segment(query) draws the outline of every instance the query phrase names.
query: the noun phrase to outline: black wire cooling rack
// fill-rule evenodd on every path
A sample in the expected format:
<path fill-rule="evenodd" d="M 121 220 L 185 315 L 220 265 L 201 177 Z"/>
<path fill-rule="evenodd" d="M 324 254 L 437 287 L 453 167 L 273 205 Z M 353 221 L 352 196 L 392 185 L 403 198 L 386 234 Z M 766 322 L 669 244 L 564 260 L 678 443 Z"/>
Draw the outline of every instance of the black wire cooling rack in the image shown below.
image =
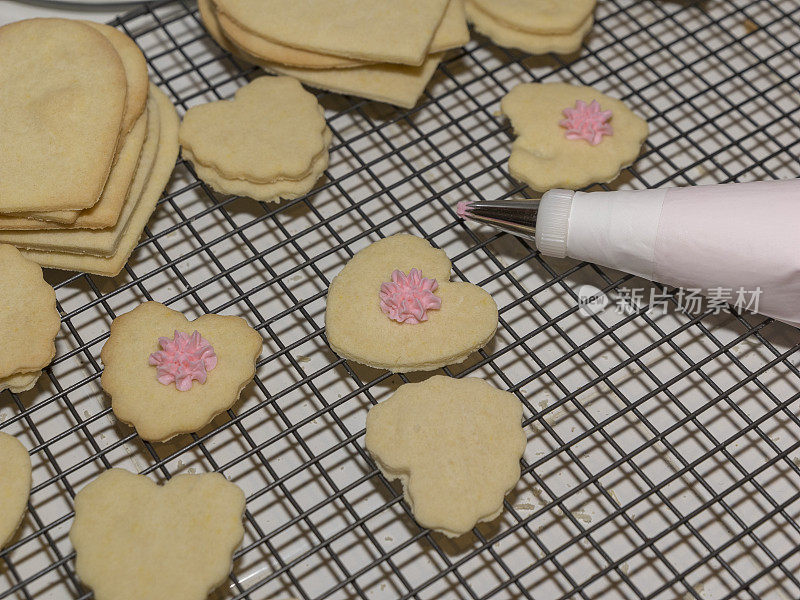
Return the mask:
<path fill-rule="evenodd" d="M 506 165 L 512 134 L 497 110 L 500 98 L 518 82 L 561 80 L 593 86 L 623 99 L 650 122 L 651 135 L 641 158 L 613 186 L 637 188 L 797 176 L 800 122 L 800 0 L 665 1 L 599 0 L 596 25 L 585 47 L 573 57 L 532 57 L 500 48 L 480 37 L 444 60 L 421 103 L 411 112 L 332 94 L 319 94 L 334 136 L 331 165 L 316 191 L 305 198 L 275 206 L 214 195 L 182 161 L 126 270 L 115 279 L 50 272 L 63 318 L 56 359 L 33 392 L 0 395 L 0 430 L 18 436 L 31 450 L 35 478 L 28 514 L 12 545 L 0 553 L 0 598 L 88 598 L 75 573 L 68 533 L 75 492 L 108 467 L 121 466 L 163 480 L 179 472 L 221 471 L 247 492 L 246 538 L 219 598 L 440 598 L 790 600 L 800 598 L 800 372 L 800 331 L 763 318 L 683 303 L 681 293 L 588 264 L 544 258 L 525 242 L 457 222 L 452 206 L 460 199 L 506 197 L 526 191 L 508 176 Z M 501 310 L 497 339 L 468 362 L 445 371 L 454 376 L 480 376 L 522 398 L 529 440 L 520 479 L 500 518 L 455 541 L 417 527 L 397 485 L 383 479 L 362 446 L 368 406 L 386 398 L 405 378 L 349 364 L 330 352 L 323 333 L 327 284 L 351 256 L 369 243 L 401 230 L 425 237 L 453 257 L 454 277 L 479 284 L 493 294 Z M 242 315 L 265 336 L 256 379 L 236 406 L 199 433 L 156 446 L 141 441 L 132 430 L 115 422 L 99 385 L 99 353 L 113 317 L 153 298 L 195 317 L 210 311 Z M 184 1 L 142 6 L 115 22 L 145 50 L 153 78 L 183 112 L 190 105 L 228 96 L 259 72 L 227 55 L 205 34 L 193 4 Z M 609 301 L 605 308 L 580 306 L 583 292 L 601 290 Z"/>

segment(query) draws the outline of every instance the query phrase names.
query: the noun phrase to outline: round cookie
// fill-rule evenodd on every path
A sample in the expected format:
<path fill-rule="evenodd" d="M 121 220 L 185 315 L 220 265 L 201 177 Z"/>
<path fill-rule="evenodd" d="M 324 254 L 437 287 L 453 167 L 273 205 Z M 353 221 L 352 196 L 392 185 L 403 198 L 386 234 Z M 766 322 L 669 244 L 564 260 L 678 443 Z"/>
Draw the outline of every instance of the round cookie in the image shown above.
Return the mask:
<path fill-rule="evenodd" d="M 56 306 L 56 297 L 53 288 L 44 281 L 41 266 L 23 257 L 15 247 L 0 243 L 0 380 L 21 374 L 30 375 L 48 365 L 55 355 L 54 339 L 60 328 L 60 316 Z M 18 383 L 10 386 L 19 387 Z"/>
<path fill-rule="evenodd" d="M 212 168 L 225 178 L 246 180 L 255 183 L 269 183 L 284 179 L 299 180 L 310 174 L 312 161 L 326 149 L 324 134 L 327 127 L 322 109 L 313 95 L 305 91 L 297 80 L 287 77 L 274 77 L 264 76 L 257 79 L 237 91 L 233 100 L 213 102 L 193 107 L 185 114 L 180 130 L 180 144 L 191 153 L 197 163 Z"/>
<path fill-rule="evenodd" d="M 245 385 L 254 378 L 255 364 L 263 345 L 263 338 L 240 317 L 213 315 L 205 315 L 191 322 L 180 313 L 156 302 L 148 302 L 117 318 L 111 323 L 110 336 L 100 353 L 104 368 L 100 384 L 111 397 L 113 412 L 120 421 L 132 425 L 143 439 L 150 441 L 166 441 L 179 434 L 197 431 L 235 403 Z M 191 339 L 195 331 L 198 335 L 196 340 Z"/>
<path fill-rule="evenodd" d="M 333 280 L 328 291 L 325 319 L 327 340 L 331 348 L 338 355 L 372 367 L 396 372 L 427 371 L 464 361 L 472 352 L 482 347 L 494 336 L 498 322 L 497 306 L 491 296 L 479 287 L 469 283 L 450 281 L 451 262 L 443 251 L 433 248 L 426 240 L 407 234 L 398 234 L 375 243 L 357 253 Z M 424 316 L 400 322 L 388 315 L 392 310 L 382 303 L 381 293 L 384 285 L 392 281 L 394 272 L 411 275 L 412 268 L 418 270 L 426 280 L 435 280 L 437 286 L 430 294 L 441 302 L 440 308 L 428 310 Z M 437 301 L 429 296 L 430 304 Z"/>
<path fill-rule="evenodd" d="M 102 34 L 86 24 L 60 19 L 31 19 L 0 27 L 0 212 L 36 212 L 56 210 L 80 210 L 94 205 L 99 198 L 112 165 L 120 133 L 127 92 L 126 74 L 122 61 L 112 45 Z"/>
<path fill-rule="evenodd" d="M 520 461 L 527 442 L 522 426 L 522 404 L 513 394 L 498 390 L 479 378 L 456 379 L 435 375 L 424 382 L 404 384 L 387 400 L 371 408 L 367 416 L 365 445 L 381 471 L 388 479 L 401 479 L 405 496 L 419 525 L 445 533 L 449 537 L 457 537 L 469 531 L 478 523 L 496 518 L 502 510 L 504 497 L 516 484 L 520 476 Z"/>
<path fill-rule="evenodd" d="M 609 182 L 616 178 L 622 168 L 631 164 L 637 157 L 648 134 L 647 122 L 637 116 L 619 100 L 605 95 L 592 88 L 561 83 L 519 84 L 502 101 L 501 110 L 509 118 L 518 138 L 514 142 L 508 168 L 515 178 L 526 183 L 534 190 L 542 192 L 555 188 L 578 189 L 594 183 Z M 569 114 L 576 114 L 578 124 L 592 141 L 575 137 L 569 126 Z M 577 109 L 581 114 L 573 113 Z"/>
<path fill-rule="evenodd" d="M 548 35 L 565 35 L 570 34 L 580 27 L 593 12 L 596 4 L 596 0 L 469 0 L 504 27 L 532 33 Z"/>
<path fill-rule="evenodd" d="M 233 554 L 242 541 L 244 533 L 242 522 L 246 499 L 242 490 L 219 473 L 177 475 L 161 487 L 148 478 L 117 468 L 103 473 L 79 492 L 74 500 L 75 516 L 69 535 L 76 552 L 75 569 L 82 582 L 92 589 L 97 600 L 139 600 L 160 598 L 172 600 L 203 600 L 225 581 L 231 571 Z"/>
<path fill-rule="evenodd" d="M 0 432 L 0 488 L 0 550 L 7 545 L 18 528 L 24 516 L 31 488 L 32 481 L 30 456 L 25 448 L 20 442 L 10 435 Z"/>

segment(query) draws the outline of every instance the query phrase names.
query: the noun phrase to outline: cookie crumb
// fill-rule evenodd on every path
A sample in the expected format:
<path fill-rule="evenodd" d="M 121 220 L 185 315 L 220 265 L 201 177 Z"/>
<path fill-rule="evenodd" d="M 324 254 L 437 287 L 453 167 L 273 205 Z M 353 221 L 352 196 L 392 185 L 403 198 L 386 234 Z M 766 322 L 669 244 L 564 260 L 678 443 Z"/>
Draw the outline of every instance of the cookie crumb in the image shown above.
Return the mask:
<path fill-rule="evenodd" d="M 754 33 L 760 29 L 759 25 L 750 19 L 748 18 L 741 22 L 745 30 L 748 35 Z"/>

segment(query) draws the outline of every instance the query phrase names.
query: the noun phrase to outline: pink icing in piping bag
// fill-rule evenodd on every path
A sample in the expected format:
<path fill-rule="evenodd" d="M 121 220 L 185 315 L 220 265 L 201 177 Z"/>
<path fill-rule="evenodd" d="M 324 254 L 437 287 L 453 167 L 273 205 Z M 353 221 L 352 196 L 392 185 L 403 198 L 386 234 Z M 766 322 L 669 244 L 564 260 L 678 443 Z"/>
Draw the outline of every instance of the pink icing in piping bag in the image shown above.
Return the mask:
<path fill-rule="evenodd" d="M 463 219 L 466 215 L 471 206 L 471 203 L 466 201 L 460 201 L 457 205 L 456 210 L 459 217 Z"/>
<path fill-rule="evenodd" d="M 593 146 L 600 144 L 604 135 L 611 136 L 614 128 L 607 122 L 613 117 L 612 110 L 602 111 L 599 103 L 595 99 L 588 106 L 583 100 L 578 100 L 574 108 L 565 108 L 563 114 L 566 118 L 559 123 L 560 126 L 567 129 L 565 135 L 567 139 L 572 140 L 584 139 Z"/>
<path fill-rule="evenodd" d="M 383 313 L 393 320 L 401 323 L 416 324 L 428 320 L 427 311 L 441 309 L 441 299 L 432 293 L 439 288 L 436 280 L 423 277 L 421 271 L 412 268 L 408 276 L 399 270 L 395 270 L 391 275 L 392 282 L 382 283 L 380 291 L 380 307 Z"/>
<path fill-rule="evenodd" d="M 174 382 L 178 391 L 188 391 L 192 389 L 194 379 L 203 384 L 207 379 L 207 373 L 216 367 L 218 360 L 213 348 L 209 342 L 196 330 L 190 335 L 176 330 L 173 339 L 166 337 L 159 337 L 159 343 L 162 349 L 149 355 L 149 364 L 157 367 L 157 377 L 159 382 L 164 385 L 169 385 Z"/>

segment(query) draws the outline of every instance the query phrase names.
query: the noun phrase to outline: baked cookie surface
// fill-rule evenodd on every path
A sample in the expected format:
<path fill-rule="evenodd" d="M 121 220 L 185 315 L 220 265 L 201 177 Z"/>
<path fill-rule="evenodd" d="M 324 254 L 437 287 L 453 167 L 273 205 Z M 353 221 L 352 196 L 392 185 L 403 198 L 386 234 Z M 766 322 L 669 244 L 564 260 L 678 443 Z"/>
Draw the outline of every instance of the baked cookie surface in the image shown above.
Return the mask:
<path fill-rule="evenodd" d="M 49 250 L 27 249 L 22 251 L 23 255 L 43 266 L 57 269 L 86 272 L 106 276 L 115 276 L 122 270 L 136 246 L 146 225 L 171 177 L 179 151 L 178 138 L 179 118 L 174 106 L 167 96 L 151 83 L 150 95 L 154 119 L 151 128 L 148 122 L 147 139 L 143 148 L 136 174 L 129 190 L 129 196 L 115 226 L 105 230 L 58 231 L 48 241 L 54 245 Z"/>
<path fill-rule="evenodd" d="M 180 128 L 180 141 L 182 146 L 190 151 L 197 162 L 212 168 L 229 179 L 244 179 L 256 183 L 267 183 L 284 179 L 299 179 L 309 174 L 311 162 L 326 149 L 323 137 L 327 127 L 322 110 L 313 94 L 308 93 L 297 80 L 287 77 L 260 77 L 237 91 L 233 99 L 197 105 L 187 111 Z"/>
<path fill-rule="evenodd" d="M 85 209 L 97 202 L 111 168 L 120 136 L 127 95 L 126 73 L 120 56 L 105 36 L 85 23 L 60 19 L 30 19 L 3 26 L 0 30 L 0 212 L 19 212 Z"/>
<path fill-rule="evenodd" d="M 104 369 L 101 379 L 102 388 L 111 396 L 113 412 L 118 419 L 134 427 L 142 438 L 151 441 L 166 441 L 179 434 L 193 432 L 208 424 L 215 416 L 233 405 L 243 389 L 254 377 L 256 360 L 262 350 L 263 338 L 242 319 L 234 316 L 205 315 L 193 321 L 157 302 L 147 302 L 112 321 L 110 336 L 101 352 Z"/>
<path fill-rule="evenodd" d="M 632 112 L 622 101 L 608 96 L 590 87 L 572 85 L 564 83 L 520 84 L 502 99 L 501 110 L 510 120 L 517 138 L 513 144 L 508 167 L 512 175 L 540 193 L 555 188 L 577 189 L 596 183 L 609 182 L 616 178 L 622 169 L 635 161 L 648 134 L 647 122 Z"/>
<path fill-rule="evenodd" d="M 142 52 L 133 40 L 117 28 L 91 21 L 80 21 L 103 35 L 111 44 L 121 59 L 126 77 L 127 87 L 126 100 L 120 132 L 124 135 L 128 133 L 144 111 L 147 103 L 149 87 L 149 78 L 146 60 Z"/>
<path fill-rule="evenodd" d="M 398 234 L 372 244 L 355 255 L 334 279 L 329 288 L 325 318 L 327 339 L 332 349 L 338 355 L 372 367 L 401 372 L 432 370 L 465 360 L 471 353 L 485 345 L 494 335 L 498 322 L 497 306 L 491 296 L 481 288 L 470 283 L 450 281 L 451 262 L 443 251 L 433 248 L 426 240 L 407 234 Z M 383 285 L 394 283 L 395 271 L 409 277 L 413 269 L 418 271 L 424 280 L 435 280 L 436 287 L 429 295 L 440 301 L 440 307 L 426 310 L 423 320 L 416 323 L 395 320 L 384 311 L 381 296 Z"/>
<path fill-rule="evenodd" d="M 496 518 L 502 510 L 503 499 L 520 478 L 520 460 L 526 445 L 526 437 L 522 428 L 522 404 L 514 395 L 497 389 L 478 378 L 455 379 L 442 376 L 435 376 L 423 382 L 402 385 L 389 399 L 370 409 L 366 427 L 366 447 L 386 478 L 401 480 L 405 496 L 419 525 L 439 531 L 450 537 L 457 537 L 469 531 L 478 523 Z"/>
<path fill-rule="evenodd" d="M 363 60 L 419 65 L 428 51 L 434 34 L 442 19 L 449 0 L 392 0 L 390 10 L 385 0 L 318 0 L 311 2 L 292 0 L 215 0 L 216 8 L 244 27 L 271 41 L 287 46 L 320 53 Z"/>
<path fill-rule="evenodd" d="M 7 545 L 20 525 L 25 513 L 32 483 L 30 457 L 27 450 L 20 442 L 10 435 L 0 432 L 0 549 Z"/>
<path fill-rule="evenodd" d="M 185 115 L 180 131 L 180 138 L 185 157 L 192 162 L 198 176 L 219 192 L 247 196 L 260 201 L 277 201 L 283 198 L 295 198 L 309 192 L 328 165 L 328 150 L 332 137 L 325 120 L 323 111 L 314 95 L 307 92 L 296 79 L 282 77 L 261 77 L 237 91 L 233 100 L 213 102 L 193 107 Z"/>
<path fill-rule="evenodd" d="M 469 20 L 478 32 L 488 37 L 498 45 L 509 48 L 516 48 L 532 54 L 544 54 L 548 53 L 569 54 L 579 50 L 585 38 L 592 29 L 594 22 L 593 16 L 589 14 L 574 30 L 568 33 L 549 34 L 525 31 L 505 25 L 484 10 L 483 6 L 479 5 L 471 0 L 467 0 L 466 9 Z"/>
<path fill-rule="evenodd" d="M 52 287 L 43 279 L 41 266 L 27 259 L 13 246 L 0 243 L 0 391 L 4 386 L 17 389 L 22 387 L 18 377 L 29 378 L 49 364 L 55 355 L 55 339 L 60 327 L 60 316 L 56 306 L 56 296 Z M 8 378 L 16 375 L 17 381 L 2 383 Z"/>
<path fill-rule="evenodd" d="M 294 77 L 306 84 L 324 90 L 361 97 L 410 109 L 416 105 L 436 71 L 445 54 L 436 53 L 427 56 L 421 66 L 398 65 L 385 63 L 345 69 L 301 69 L 273 63 L 259 65 L 267 71 Z"/>
<path fill-rule="evenodd" d="M 276 202 L 280 200 L 288 200 L 300 197 L 312 190 L 329 165 L 329 153 L 325 150 L 313 160 L 308 174 L 298 180 L 286 179 L 277 180 L 269 183 L 258 183 L 243 179 L 233 179 L 225 177 L 213 168 L 205 166 L 196 160 L 191 150 L 183 148 L 183 156 L 192 163 L 198 177 L 216 190 L 224 193 L 242 196 L 265 202 Z M 323 136 L 324 144 L 328 146 L 333 136 L 328 129 Z"/>
<path fill-rule="evenodd" d="M 590 32 L 594 23 L 593 14 L 596 0 L 577 0 L 566 2 L 559 0 L 466 0 L 467 17 L 477 31 L 486 36 L 500 46 L 519 49 L 534 54 L 556 53 L 561 54 L 570 54 L 580 49 L 584 39 Z"/>
<path fill-rule="evenodd" d="M 480 8 L 504 26 L 526 32 L 550 35 L 567 35 L 578 29 L 588 16 L 592 14 L 596 4 L 596 0 L 570 0 L 566 2 L 562 0 L 468 0 Z"/>
<path fill-rule="evenodd" d="M 203 600 L 226 579 L 231 570 L 233 553 L 242 542 L 244 531 L 242 523 L 245 501 L 242 490 L 219 474 L 177 475 L 161 487 L 146 477 L 118 469 L 113 469 L 103 473 L 79 492 L 74 500 L 75 516 L 69 536 L 77 554 L 75 565 L 77 574 L 98 600 L 137 600 L 163 598 L 173 600 Z"/>

